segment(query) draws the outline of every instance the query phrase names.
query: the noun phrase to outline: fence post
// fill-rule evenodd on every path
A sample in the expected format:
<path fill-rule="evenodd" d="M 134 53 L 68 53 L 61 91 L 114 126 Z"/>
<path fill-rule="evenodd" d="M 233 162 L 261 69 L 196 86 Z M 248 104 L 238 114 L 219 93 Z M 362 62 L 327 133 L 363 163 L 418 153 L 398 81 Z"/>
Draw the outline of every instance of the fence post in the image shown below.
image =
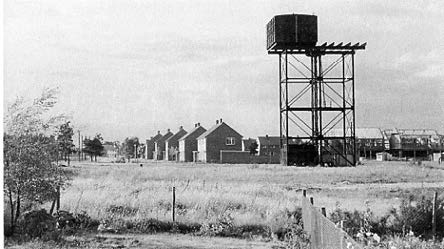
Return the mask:
<path fill-rule="evenodd" d="M 172 220 L 174 224 L 175 221 L 175 189 L 177 188 L 173 187 L 172 192 Z"/>
<path fill-rule="evenodd" d="M 306 192 L 308 192 L 304 189 L 302 192 L 304 198 L 305 196 L 306 198 Z"/>
<path fill-rule="evenodd" d="M 58 186 L 57 189 L 57 193 L 56 206 L 56 210 L 59 211 L 60 209 L 60 186 Z"/>
<path fill-rule="evenodd" d="M 326 208 L 325 207 L 321 207 L 321 212 L 324 217 L 326 217 Z"/>
<path fill-rule="evenodd" d="M 313 206 L 314 204 L 314 198 L 312 197 L 310 197 L 310 202 Z"/>
<path fill-rule="evenodd" d="M 437 197 L 438 193 L 436 192 L 434 192 L 432 206 L 432 232 L 433 240 L 435 240 L 436 236 L 436 209 Z"/>

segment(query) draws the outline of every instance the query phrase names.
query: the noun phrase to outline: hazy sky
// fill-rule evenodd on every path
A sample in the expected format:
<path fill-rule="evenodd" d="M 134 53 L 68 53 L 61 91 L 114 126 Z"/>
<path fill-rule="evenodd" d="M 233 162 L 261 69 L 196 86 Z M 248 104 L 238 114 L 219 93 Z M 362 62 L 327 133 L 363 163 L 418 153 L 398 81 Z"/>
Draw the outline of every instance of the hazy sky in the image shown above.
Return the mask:
<path fill-rule="evenodd" d="M 383 0 L 355 1 L 212 1 L 82 0 L 6 0 L 4 4 L 4 98 L 7 103 L 17 96 L 34 97 L 46 86 L 59 86 L 61 91 L 58 109 L 72 116 L 74 124 L 89 136 L 101 132 L 106 140 L 121 140 L 129 135 L 145 139 L 168 128 L 176 131 L 181 124 L 189 131 L 197 121 L 207 128 L 211 127 L 217 119 L 222 118 L 245 137 L 255 137 L 266 134 L 279 135 L 278 57 L 266 54 L 265 25 L 274 15 L 289 13 L 317 14 L 318 20 L 319 42 L 368 42 L 367 50 L 358 52 L 356 59 L 356 118 L 358 127 L 434 128 L 444 133 L 444 1 L 387 1 Z"/>

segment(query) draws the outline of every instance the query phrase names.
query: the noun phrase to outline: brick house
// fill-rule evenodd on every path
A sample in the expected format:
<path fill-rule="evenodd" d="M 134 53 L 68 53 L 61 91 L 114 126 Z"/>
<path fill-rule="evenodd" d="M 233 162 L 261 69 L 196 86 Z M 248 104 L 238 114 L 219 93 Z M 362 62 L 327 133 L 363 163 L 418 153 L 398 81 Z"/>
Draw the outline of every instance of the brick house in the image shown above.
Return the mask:
<path fill-rule="evenodd" d="M 164 160 L 172 161 L 176 161 L 178 152 L 179 152 L 179 144 L 178 140 L 182 137 L 187 134 L 187 130 L 186 132 L 183 128 L 183 126 L 179 126 L 179 131 L 170 137 L 165 141 L 165 145 L 167 156 L 164 157 Z"/>
<path fill-rule="evenodd" d="M 164 135 L 156 141 L 154 143 L 155 152 L 154 153 L 154 159 L 157 160 L 163 160 L 164 157 L 166 153 L 165 150 L 165 141 L 172 136 L 173 136 L 173 133 L 168 129 L 166 134 Z"/>
<path fill-rule="evenodd" d="M 216 125 L 212 127 L 197 138 L 198 144 L 198 156 L 197 154 L 198 161 L 207 162 L 220 162 L 220 153 L 222 150 L 235 151 L 242 151 L 242 136 L 236 131 L 220 119 L 216 121 Z"/>
<path fill-rule="evenodd" d="M 154 137 L 150 137 L 150 139 L 147 139 L 146 142 L 145 154 L 145 158 L 149 159 L 153 159 L 154 157 L 155 146 L 155 142 L 162 137 L 162 135 L 159 130 L 158 132 Z"/>
<path fill-rule="evenodd" d="M 258 155 L 263 156 L 279 157 L 280 153 L 280 137 L 278 136 L 271 136 L 265 135 L 267 136 L 259 136 L 258 139 Z"/>
<path fill-rule="evenodd" d="M 179 161 L 186 162 L 190 162 L 194 161 L 193 158 L 193 151 L 197 151 L 198 149 L 198 145 L 197 138 L 205 132 L 206 132 L 206 129 L 199 124 L 201 123 L 196 123 L 194 129 L 192 130 L 187 134 L 179 139 Z"/>

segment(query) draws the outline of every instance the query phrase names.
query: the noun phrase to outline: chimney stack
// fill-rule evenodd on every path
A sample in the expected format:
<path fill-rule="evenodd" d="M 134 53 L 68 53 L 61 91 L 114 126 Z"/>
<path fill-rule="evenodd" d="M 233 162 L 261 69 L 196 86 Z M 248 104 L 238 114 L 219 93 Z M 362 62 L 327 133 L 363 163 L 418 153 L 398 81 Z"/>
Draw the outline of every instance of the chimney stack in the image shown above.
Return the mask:
<path fill-rule="evenodd" d="M 193 124 L 196 126 L 193 127 L 197 127 L 197 123 Z"/>
<path fill-rule="evenodd" d="M 160 131 L 158 131 L 158 134 L 160 134 Z"/>
<path fill-rule="evenodd" d="M 200 127 L 200 123 L 197 123 L 197 126 Z"/>
<path fill-rule="evenodd" d="M 224 122 L 223 121 L 221 117 L 220 119 L 220 123 Z"/>
<path fill-rule="evenodd" d="M 168 127 L 167 132 L 170 132 L 170 129 Z"/>
<path fill-rule="evenodd" d="M 219 120 L 216 120 L 216 125 L 219 124 Z"/>
<path fill-rule="evenodd" d="M 180 126 L 180 130 L 183 130 L 183 126 Z"/>

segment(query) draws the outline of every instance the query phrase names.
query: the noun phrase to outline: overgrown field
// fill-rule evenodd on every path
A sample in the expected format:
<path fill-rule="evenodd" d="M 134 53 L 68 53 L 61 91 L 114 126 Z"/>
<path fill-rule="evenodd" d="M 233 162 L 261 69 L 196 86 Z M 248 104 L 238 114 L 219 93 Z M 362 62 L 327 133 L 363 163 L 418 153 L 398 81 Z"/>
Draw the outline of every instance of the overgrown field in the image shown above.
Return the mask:
<path fill-rule="evenodd" d="M 172 187 L 176 187 L 176 221 L 185 224 L 211 224 L 223 221 L 232 223 L 236 226 L 247 226 L 256 225 L 269 227 L 273 232 L 282 227 L 300 203 L 301 189 L 307 189 L 309 195 L 314 196 L 316 206 L 325 206 L 328 212 L 338 207 L 347 210 L 364 210 L 369 208 L 376 214 L 382 214 L 392 207 L 398 207 L 401 198 L 410 194 L 431 194 L 435 190 L 444 188 L 444 169 L 431 162 L 426 162 L 420 166 L 402 162 L 369 162 L 353 168 L 316 168 L 287 167 L 276 165 L 234 165 L 148 162 L 144 162 L 142 168 L 138 164 L 87 163 L 74 163 L 73 167 L 77 173 L 70 187 L 62 192 L 61 209 L 77 213 L 84 211 L 93 218 L 100 220 L 123 220 L 135 223 L 141 220 L 154 219 L 166 222 L 171 220 Z"/>

